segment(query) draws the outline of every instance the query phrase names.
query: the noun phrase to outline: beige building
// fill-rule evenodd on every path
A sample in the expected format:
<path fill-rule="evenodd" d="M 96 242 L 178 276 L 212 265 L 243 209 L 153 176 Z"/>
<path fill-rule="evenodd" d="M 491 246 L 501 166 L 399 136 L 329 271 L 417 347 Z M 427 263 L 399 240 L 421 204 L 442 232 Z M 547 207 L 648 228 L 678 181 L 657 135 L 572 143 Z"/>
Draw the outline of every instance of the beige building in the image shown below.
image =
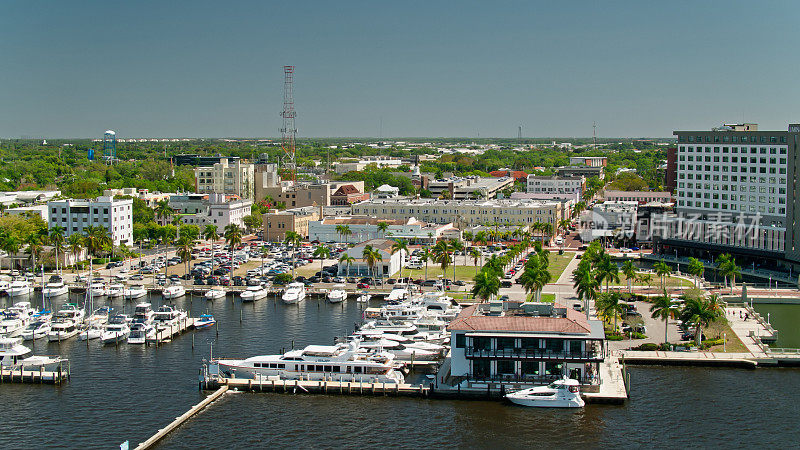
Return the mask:
<path fill-rule="evenodd" d="M 505 224 L 530 224 L 538 222 L 552 223 L 553 227 L 564 217 L 564 206 L 561 202 L 516 200 L 465 200 L 461 201 L 421 199 L 417 200 L 395 199 L 375 199 L 352 205 L 352 214 L 373 216 L 381 218 L 405 219 L 414 218 L 422 221 L 442 224 L 453 223 L 456 228 L 494 223 Z"/>
<path fill-rule="evenodd" d="M 331 197 L 342 185 L 351 185 L 361 192 L 364 192 L 364 181 L 333 182 L 316 184 L 298 183 L 294 186 L 289 182 L 284 181 L 273 187 L 262 186 L 257 189 L 257 198 L 259 201 L 264 199 L 268 196 L 272 198 L 277 202 L 284 202 L 287 208 L 294 208 L 310 206 L 331 206 Z"/>
<path fill-rule="evenodd" d="M 265 240 L 275 242 L 285 240 L 287 231 L 293 231 L 298 233 L 304 239 L 308 237 L 309 229 L 309 222 L 319 220 L 321 213 L 321 207 L 313 206 L 306 206 L 279 211 L 271 210 L 263 215 L 263 236 Z"/>
<path fill-rule="evenodd" d="M 195 167 L 196 193 L 207 194 L 215 193 L 222 194 L 234 194 L 246 199 L 253 199 L 254 195 L 254 168 L 253 164 L 243 163 L 239 160 L 232 161 L 227 159 L 223 159 L 219 162 L 209 167 Z"/>

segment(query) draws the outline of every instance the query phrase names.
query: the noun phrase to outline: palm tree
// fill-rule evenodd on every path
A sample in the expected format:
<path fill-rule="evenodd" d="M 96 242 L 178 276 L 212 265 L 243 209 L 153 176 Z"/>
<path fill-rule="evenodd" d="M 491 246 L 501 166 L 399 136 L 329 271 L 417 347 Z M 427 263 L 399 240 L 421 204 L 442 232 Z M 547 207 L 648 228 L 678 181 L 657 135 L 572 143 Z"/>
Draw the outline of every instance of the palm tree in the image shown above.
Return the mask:
<path fill-rule="evenodd" d="M 616 263 L 612 261 L 611 256 L 603 250 L 597 255 L 596 270 L 596 275 L 600 283 L 605 282 L 606 287 L 605 291 L 609 292 L 609 281 L 619 282 L 620 279 L 618 267 Z"/>
<path fill-rule="evenodd" d="M 499 277 L 492 270 L 481 270 L 473 279 L 474 284 L 471 291 L 472 295 L 485 301 L 498 294 L 500 286 Z"/>
<path fill-rule="evenodd" d="M 463 244 L 458 240 L 451 240 L 449 244 L 450 249 L 453 253 L 453 281 L 457 280 L 456 279 L 456 266 L 457 268 L 456 262 L 455 253 L 464 250 Z M 465 266 L 466 264 L 466 254 L 465 256 Z"/>
<path fill-rule="evenodd" d="M 191 259 L 192 255 L 192 251 L 194 247 L 194 242 L 191 237 L 184 234 L 179 237 L 176 243 L 177 256 L 179 256 L 185 265 L 185 273 L 188 274 L 189 272 L 188 264 Z"/>
<path fill-rule="evenodd" d="M 449 252 L 451 248 L 449 242 L 445 240 L 442 240 L 437 242 L 433 249 L 433 262 L 438 263 L 442 270 L 443 278 L 446 278 L 446 270 L 449 266 L 452 261 L 451 260 Z"/>
<path fill-rule="evenodd" d="M 154 210 L 155 213 L 158 218 L 163 220 L 165 223 L 168 218 L 174 215 L 174 210 L 170 206 L 168 200 L 164 199 L 156 203 Z"/>
<path fill-rule="evenodd" d="M 215 225 L 206 225 L 202 233 L 203 238 L 211 243 L 216 242 L 219 238 L 218 231 L 218 227 Z"/>
<path fill-rule="evenodd" d="M 731 259 L 732 258 L 730 254 L 725 253 L 718 256 L 717 261 L 717 270 L 721 275 L 723 268 L 729 266 Z M 727 288 L 727 277 L 724 277 L 724 287 Z"/>
<path fill-rule="evenodd" d="M 346 263 L 347 267 L 347 276 L 350 276 L 350 268 L 353 262 L 355 262 L 355 258 L 351 256 L 350 257 L 347 253 L 343 253 L 340 257 L 338 261 L 340 262 L 338 263 Z"/>
<path fill-rule="evenodd" d="M 607 292 L 600 295 L 596 302 L 596 308 L 600 314 L 602 316 L 607 320 L 613 317 L 614 325 L 614 333 L 617 333 L 617 319 L 619 315 L 626 311 L 625 306 L 621 301 L 621 298 L 619 292 Z"/>
<path fill-rule="evenodd" d="M 626 260 L 622 266 L 622 274 L 626 277 L 630 294 L 632 291 L 632 283 L 636 276 L 637 272 L 635 266 L 631 260 Z"/>
<path fill-rule="evenodd" d="M 391 247 L 391 254 L 393 255 L 398 252 L 400 253 L 400 278 L 402 278 L 403 258 L 403 254 L 408 252 L 408 244 L 406 240 L 402 239 L 398 239 Z"/>
<path fill-rule="evenodd" d="M 331 252 L 329 248 L 323 244 L 319 244 L 315 249 L 312 255 L 320 259 L 320 265 L 321 269 L 320 272 L 321 276 L 324 266 L 324 260 L 331 257 Z"/>
<path fill-rule="evenodd" d="M 433 253 L 429 247 L 423 247 L 420 253 L 420 257 L 424 260 L 425 264 L 425 280 L 429 279 L 428 278 L 428 268 L 429 262 L 433 257 Z"/>
<path fill-rule="evenodd" d="M 342 234 L 345 238 L 346 240 L 346 242 L 349 246 L 349 236 L 352 235 L 352 232 L 349 226 L 350 225 L 344 225 L 342 229 Z"/>
<path fill-rule="evenodd" d="M 101 226 L 90 226 L 85 229 L 84 245 L 87 250 L 92 256 L 96 257 L 103 251 L 109 248 L 113 243 L 112 239 L 107 229 Z"/>
<path fill-rule="evenodd" d="M 231 223 L 224 228 L 223 236 L 226 242 L 229 247 L 230 255 L 230 275 L 232 280 L 234 268 L 233 263 L 233 256 L 234 248 L 242 242 L 242 231 L 238 225 L 239 224 Z"/>
<path fill-rule="evenodd" d="M 82 236 L 78 234 L 71 234 L 67 239 L 67 246 L 68 250 L 74 257 L 76 263 L 79 254 L 84 247 L 83 246 L 84 242 Z"/>
<path fill-rule="evenodd" d="M 656 273 L 660 278 L 661 282 L 661 289 L 664 290 L 665 288 L 666 277 L 668 277 L 672 272 L 670 266 L 662 260 L 660 260 L 654 264 L 654 268 Z"/>
<path fill-rule="evenodd" d="M 571 225 L 571 220 L 565 218 L 558 221 L 558 228 L 562 230 L 566 233 L 569 228 Z"/>
<path fill-rule="evenodd" d="M 684 322 L 693 324 L 695 327 L 695 341 L 697 346 L 700 346 L 702 341 L 702 328 L 708 326 L 719 318 L 722 313 L 720 309 L 712 309 L 712 305 L 708 301 L 698 298 L 691 297 L 686 299 L 684 308 L 682 310 L 680 316 Z"/>
<path fill-rule="evenodd" d="M 476 248 L 472 248 L 469 253 L 469 256 L 473 259 L 473 263 L 476 267 L 476 276 L 479 268 L 478 263 L 481 258 L 482 260 L 482 253 Z"/>
<path fill-rule="evenodd" d="M 663 319 L 665 322 L 665 331 L 664 340 L 665 348 L 668 343 L 668 320 L 674 317 L 675 311 L 672 307 L 672 302 L 665 289 L 662 295 L 655 298 L 652 305 L 650 307 L 651 317 L 654 319 Z"/>
<path fill-rule="evenodd" d="M 387 229 L 388 229 L 388 223 L 383 221 L 379 221 L 377 225 L 377 229 L 381 234 L 381 235 L 385 237 Z"/>
<path fill-rule="evenodd" d="M 28 246 L 27 252 L 30 253 L 32 263 L 33 271 L 35 274 L 36 268 L 36 257 L 40 255 L 42 250 L 43 244 L 41 235 L 37 233 L 31 233 L 26 237 L 25 242 Z"/>
<path fill-rule="evenodd" d="M 345 234 L 344 230 L 345 226 L 340 224 L 341 225 L 337 225 L 335 228 L 337 235 L 342 237 L 343 238 Z"/>
<path fill-rule="evenodd" d="M 378 260 L 382 260 L 382 256 L 380 255 L 379 251 L 375 249 L 370 245 L 366 245 L 362 252 L 362 257 L 369 269 L 368 268 L 371 277 L 375 278 L 374 271 L 374 267 Z"/>
<path fill-rule="evenodd" d="M 59 266 L 58 251 L 62 249 L 65 241 L 64 228 L 57 226 L 53 226 L 49 232 L 49 240 L 54 249 L 55 255 L 56 266 L 56 270 L 58 273 Z"/>
<path fill-rule="evenodd" d="M 726 281 L 729 277 L 731 281 L 730 287 L 732 295 L 735 284 L 735 279 L 737 275 L 740 275 L 740 267 L 735 264 L 735 259 L 731 257 L 730 259 L 725 261 L 720 265 L 718 266 L 721 274 L 722 274 Z"/>
<path fill-rule="evenodd" d="M 704 266 L 702 262 L 694 257 L 690 257 L 688 260 L 687 272 L 695 277 L 695 286 L 698 287 L 699 285 L 699 279 L 703 276 L 704 272 Z"/>
<path fill-rule="evenodd" d="M 299 233 L 292 231 L 286 231 L 284 242 L 288 245 L 292 245 L 292 279 L 295 279 L 296 253 L 302 239 Z"/>
<path fill-rule="evenodd" d="M 551 275 L 547 267 L 538 255 L 532 255 L 525 264 L 525 268 L 523 273 L 520 277 L 521 282 L 527 293 L 528 292 L 532 292 L 535 301 L 541 301 L 541 292 L 544 286 L 551 281 Z"/>
<path fill-rule="evenodd" d="M 592 269 L 591 264 L 588 260 L 582 259 L 573 273 L 573 288 L 575 288 L 579 299 L 584 302 L 586 314 L 588 318 L 590 301 L 595 300 L 598 294 L 599 283 Z"/>
<path fill-rule="evenodd" d="M 648 273 L 644 273 L 638 276 L 638 281 L 645 283 L 648 287 L 648 289 L 650 288 L 650 284 L 652 280 L 652 275 Z"/>

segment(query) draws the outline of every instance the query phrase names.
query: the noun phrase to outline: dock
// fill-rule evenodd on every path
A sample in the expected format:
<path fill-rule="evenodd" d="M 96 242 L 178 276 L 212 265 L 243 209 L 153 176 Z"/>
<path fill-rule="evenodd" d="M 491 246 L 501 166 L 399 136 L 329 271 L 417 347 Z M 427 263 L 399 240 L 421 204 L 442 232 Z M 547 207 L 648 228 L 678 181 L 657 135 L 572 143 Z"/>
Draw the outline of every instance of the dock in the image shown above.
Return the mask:
<path fill-rule="evenodd" d="M 26 369 L 22 367 L 16 368 L 4 368 L 0 369 L 0 384 L 7 383 L 49 384 L 59 385 L 69 380 L 71 376 L 69 363 L 65 370 L 60 364 L 57 371 L 45 371 L 44 367 L 36 368 L 30 368 Z"/>
<path fill-rule="evenodd" d="M 345 381 L 338 381 L 333 378 L 322 380 L 311 380 L 277 379 L 265 377 L 252 379 L 236 378 L 227 378 L 216 376 L 210 376 L 201 381 L 201 389 L 216 389 L 223 387 L 240 391 L 287 393 L 308 393 L 389 396 L 402 396 L 429 397 L 434 389 L 423 384 L 409 384 Z"/>
<path fill-rule="evenodd" d="M 181 334 L 191 329 L 195 329 L 195 322 L 200 319 L 186 317 L 182 319 L 179 323 L 174 326 L 170 325 L 170 327 L 159 330 L 154 337 L 147 340 L 150 343 L 160 344 L 171 341 L 172 338 Z"/>
<path fill-rule="evenodd" d="M 219 389 L 191 408 L 190 410 L 178 417 L 172 422 L 164 428 L 161 429 L 151 437 L 137 446 L 135 450 L 144 450 L 151 447 L 189 419 L 194 416 L 211 403 L 228 391 L 228 386 L 221 386 Z"/>

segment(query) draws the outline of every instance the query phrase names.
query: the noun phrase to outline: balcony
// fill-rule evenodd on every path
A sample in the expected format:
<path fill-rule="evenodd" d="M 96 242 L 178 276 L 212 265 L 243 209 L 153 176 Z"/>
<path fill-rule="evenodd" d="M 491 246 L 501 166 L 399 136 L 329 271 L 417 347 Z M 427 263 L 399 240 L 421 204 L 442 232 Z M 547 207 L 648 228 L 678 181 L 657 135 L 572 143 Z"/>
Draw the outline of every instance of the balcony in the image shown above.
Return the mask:
<path fill-rule="evenodd" d="M 518 348 L 496 349 L 485 349 L 470 347 L 465 347 L 465 354 L 467 358 L 519 359 L 551 360 L 566 361 L 603 361 L 603 355 L 598 345 L 583 351 L 554 351 L 546 349 L 536 348 Z"/>

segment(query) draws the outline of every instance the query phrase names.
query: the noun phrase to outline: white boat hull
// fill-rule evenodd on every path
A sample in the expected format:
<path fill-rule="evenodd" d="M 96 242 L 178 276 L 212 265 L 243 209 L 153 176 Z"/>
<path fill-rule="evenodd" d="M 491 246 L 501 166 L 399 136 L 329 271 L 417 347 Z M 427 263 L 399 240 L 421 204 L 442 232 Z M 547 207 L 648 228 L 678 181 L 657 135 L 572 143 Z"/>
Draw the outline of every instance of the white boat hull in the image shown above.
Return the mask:
<path fill-rule="evenodd" d="M 327 298 L 330 303 L 340 303 L 344 301 L 347 297 L 347 293 L 343 291 L 339 292 L 332 292 L 329 294 Z"/>
<path fill-rule="evenodd" d="M 31 287 L 26 287 L 22 288 L 10 288 L 7 290 L 7 294 L 11 297 L 19 297 L 30 296 L 33 292 L 33 288 Z"/>
<path fill-rule="evenodd" d="M 204 296 L 208 300 L 214 300 L 221 299 L 226 297 L 226 292 L 221 290 L 211 290 L 206 292 Z"/>
<path fill-rule="evenodd" d="M 267 297 L 268 293 L 265 289 L 260 291 L 245 291 L 240 294 L 240 297 L 243 302 L 249 302 L 259 300 Z"/>
<path fill-rule="evenodd" d="M 56 342 L 63 341 L 69 339 L 78 335 L 80 331 L 78 329 L 68 332 L 55 332 L 51 331 L 48 335 L 48 340 L 51 342 Z"/>
<path fill-rule="evenodd" d="M 68 294 L 68 286 L 63 286 L 58 288 L 44 288 L 42 292 L 43 297 L 47 299 L 57 298 L 58 297 L 63 296 Z"/>
<path fill-rule="evenodd" d="M 130 331 L 116 332 L 103 332 L 101 338 L 101 342 L 104 344 L 123 343 L 127 341 L 130 335 Z"/>
<path fill-rule="evenodd" d="M 138 291 L 140 290 L 128 290 L 123 293 L 123 298 L 126 300 L 132 300 L 142 298 L 146 296 L 147 292 L 144 290 Z"/>
<path fill-rule="evenodd" d="M 101 329 L 90 328 L 90 329 L 82 331 L 78 334 L 78 340 L 81 341 L 97 339 L 101 337 L 102 333 Z"/>
<path fill-rule="evenodd" d="M 185 289 L 181 287 L 180 289 L 165 289 L 162 293 L 163 298 L 166 299 L 174 299 L 182 297 L 185 295 Z"/>

